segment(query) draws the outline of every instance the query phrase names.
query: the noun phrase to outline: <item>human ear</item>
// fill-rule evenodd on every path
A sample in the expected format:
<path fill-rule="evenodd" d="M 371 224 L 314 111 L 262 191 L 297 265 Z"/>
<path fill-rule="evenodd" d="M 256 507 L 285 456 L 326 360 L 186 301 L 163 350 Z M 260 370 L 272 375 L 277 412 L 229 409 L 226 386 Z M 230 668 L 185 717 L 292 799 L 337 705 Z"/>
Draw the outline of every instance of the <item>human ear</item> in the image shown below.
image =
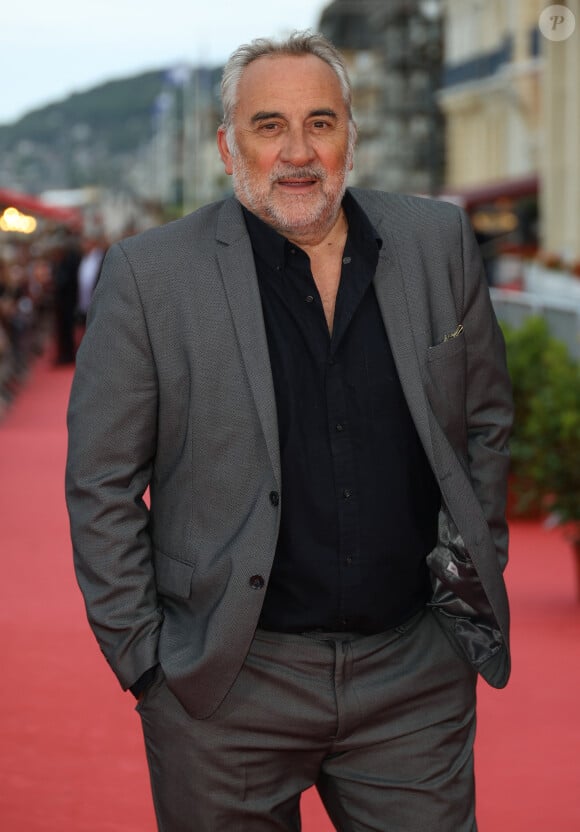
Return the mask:
<path fill-rule="evenodd" d="M 217 143 L 220 156 L 224 165 L 225 173 L 230 176 L 233 172 L 233 159 L 228 144 L 225 127 L 219 126 L 217 133 Z"/>

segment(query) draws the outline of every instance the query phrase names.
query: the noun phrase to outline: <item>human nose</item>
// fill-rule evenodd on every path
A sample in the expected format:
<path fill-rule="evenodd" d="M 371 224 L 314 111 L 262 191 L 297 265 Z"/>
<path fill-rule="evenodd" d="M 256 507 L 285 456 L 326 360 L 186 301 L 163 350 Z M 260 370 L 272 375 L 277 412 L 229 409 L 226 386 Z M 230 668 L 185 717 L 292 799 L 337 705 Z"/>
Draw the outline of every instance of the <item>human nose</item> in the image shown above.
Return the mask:
<path fill-rule="evenodd" d="M 301 129 L 291 129 L 286 132 L 280 154 L 281 161 L 290 163 L 296 166 L 307 164 L 314 158 L 315 153 L 306 130 Z"/>

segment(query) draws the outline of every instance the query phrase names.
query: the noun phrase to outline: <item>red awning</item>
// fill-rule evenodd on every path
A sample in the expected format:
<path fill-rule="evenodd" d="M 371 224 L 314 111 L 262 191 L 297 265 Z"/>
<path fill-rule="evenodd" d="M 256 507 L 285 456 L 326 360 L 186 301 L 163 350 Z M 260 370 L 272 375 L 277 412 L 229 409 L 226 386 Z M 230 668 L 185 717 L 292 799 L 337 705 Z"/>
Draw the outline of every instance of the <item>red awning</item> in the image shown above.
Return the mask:
<path fill-rule="evenodd" d="M 14 207 L 24 212 L 27 212 L 35 216 L 39 216 L 71 226 L 82 227 L 82 214 L 75 208 L 65 208 L 48 204 L 37 198 L 31 195 L 7 189 L 0 188 L 0 207 Z"/>
<path fill-rule="evenodd" d="M 509 198 L 513 199 L 536 195 L 539 190 L 539 177 L 535 174 L 524 177 L 514 178 L 464 188 L 448 189 L 439 195 L 439 199 L 452 201 L 469 210 L 475 207 L 493 202 L 501 198 Z"/>

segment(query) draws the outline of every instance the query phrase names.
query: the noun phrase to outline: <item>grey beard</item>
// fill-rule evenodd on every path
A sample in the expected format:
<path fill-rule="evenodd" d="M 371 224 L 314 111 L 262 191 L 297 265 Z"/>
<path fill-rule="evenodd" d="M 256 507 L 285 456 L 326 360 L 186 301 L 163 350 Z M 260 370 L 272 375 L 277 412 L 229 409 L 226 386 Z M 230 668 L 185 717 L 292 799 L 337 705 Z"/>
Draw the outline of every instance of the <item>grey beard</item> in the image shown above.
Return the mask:
<path fill-rule="evenodd" d="M 252 183 L 244 160 L 238 159 L 234 163 L 233 182 L 234 191 L 240 202 L 267 222 L 283 235 L 304 231 L 315 234 L 324 232 L 333 222 L 340 208 L 346 187 L 346 169 L 341 187 L 313 204 L 310 196 L 294 195 L 295 206 L 303 202 L 302 209 L 299 220 L 294 216 L 290 217 L 287 211 L 281 206 L 275 203 L 270 194 L 256 190 Z M 284 166 L 271 171 L 268 180 L 271 185 L 284 178 L 310 179 L 314 178 L 321 182 L 327 181 L 328 177 L 325 170 L 316 166 L 302 167 Z"/>

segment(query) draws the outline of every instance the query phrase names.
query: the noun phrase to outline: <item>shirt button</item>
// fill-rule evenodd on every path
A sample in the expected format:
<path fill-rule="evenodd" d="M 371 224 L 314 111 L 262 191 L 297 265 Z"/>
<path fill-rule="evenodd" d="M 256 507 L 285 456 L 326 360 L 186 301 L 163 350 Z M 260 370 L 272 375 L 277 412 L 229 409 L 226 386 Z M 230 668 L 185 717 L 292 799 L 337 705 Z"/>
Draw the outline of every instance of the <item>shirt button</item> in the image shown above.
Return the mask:
<path fill-rule="evenodd" d="M 272 505 L 276 507 L 278 506 L 280 501 L 279 494 L 277 491 L 271 491 L 269 495 L 269 498 Z"/>
<path fill-rule="evenodd" d="M 345 561 L 348 566 L 352 565 L 353 559 L 354 558 L 350 555 L 348 555 L 345 557 Z"/>
<path fill-rule="evenodd" d="M 305 300 L 307 303 L 311 303 L 314 301 L 314 297 L 311 295 L 307 295 L 309 296 L 306 296 Z"/>
<path fill-rule="evenodd" d="M 352 495 L 352 490 L 347 488 L 345 488 L 344 490 L 343 488 L 342 495 L 344 499 L 346 499 L 350 498 Z"/>
<path fill-rule="evenodd" d="M 259 590 L 263 588 L 265 584 L 264 578 L 260 575 L 252 575 L 249 580 L 249 584 L 252 589 Z"/>
<path fill-rule="evenodd" d="M 347 256 L 343 258 L 342 262 L 346 265 L 350 263 L 352 258 Z"/>
<path fill-rule="evenodd" d="M 335 428 L 337 432 L 342 432 L 344 429 L 344 427 L 342 423 L 337 423 L 339 424 L 336 424 Z"/>

